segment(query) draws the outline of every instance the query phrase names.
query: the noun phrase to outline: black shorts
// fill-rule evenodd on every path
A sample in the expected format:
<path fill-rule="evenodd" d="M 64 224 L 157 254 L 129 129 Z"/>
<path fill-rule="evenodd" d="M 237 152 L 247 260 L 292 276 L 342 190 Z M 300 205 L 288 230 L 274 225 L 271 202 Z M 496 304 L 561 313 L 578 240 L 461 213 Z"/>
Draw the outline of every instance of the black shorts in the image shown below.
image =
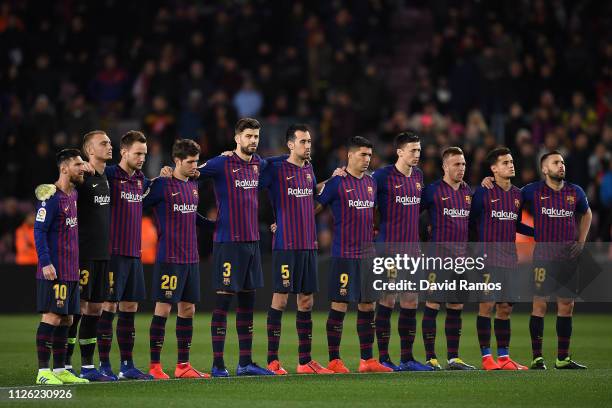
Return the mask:
<path fill-rule="evenodd" d="M 566 260 L 534 260 L 532 269 L 533 277 L 533 295 L 542 297 L 555 296 L 565 298 L 576 298 L 578 287 L 578 273 L 577 275 L 578 266 L 577 259 L 570 259 Z"/>
<path fill-rule="evenodd" d="M 155 263 L 151 290 L 153 300 L 160 302 L 174 304 L 180 302 L 196 303 L 200 301 L 200 278 L 199 263 L 183 264 L 161 263 Z"/>
<path fill-rule="evenodd" d="M 263 273 L 261 263 L 261 256 L 259 248 L 259 241 L 254 242 L 215 242 L 213 245 L 213 285 L 216 291 L 238 292 L 246 290 L 251 290 L 263 287 Z"/>
<path fill-rule="evenodd" d="M 80 262 L 80 278 L 79 282 L 80 298 L 81 300 L 95 303 L 101 303 L 107 301 L 109 296 L 109 289 L 110 285 L 109 278 L 109 261 L 105 260 L 84 260 Z"/>
<path fill-rule="evenodd" d="M 143 267 L 140 258 L 130 257 L 119 255 L 113 255 L 110 262 L 109 281 L 110 286 L 109 291 L 109 301 L 114 302 L 123 301 L 138 302 L 146 299 L 146 294 Z"/>
<path fill-rule="evenodd" d="M 422 271 L 419 283 L 419 288 L 423 290 L 425 280 L 429 288 L 421 291 L 425 301 L 436 303 L 450 303 L 461 304 L 469 301 L 469 291 L 461 289 L 461 281 L 469 281 L 467 274 L 456 274 L 453 270 L 439 269 L 434 269 L 427 271 Z"/>
<path fill-rule="evenodd" d="M 476 293 L 478 303 L 479 302 L 513 303 L 518 301 L 519 293 L 517 288 L 519 281 L 519 270 L 515 268 L 491 266 L 482 271 L 476 271 L 471 276 L 477 276 L 476 283 L 485 284 L 489 287 Z"/>
<path fill-rule="evenodd" d="M 364 259 L 357 259 L 332 257 L 328 280 L 328 297 L 330 301 L 336 302 L 359 303 L 371 303 L 377 301 L 381 295 L 372 287 L 375 279 L 372 270 L 372 259 L 368 258 Z"/>
<path fill-rule="evenodd" d="M 54 313 L 60 315 L 71 315 L 80 314 L 80 299 L 77 281 L 65 281 L 37 279 L 37 311 L 40 313 Z"/>
<path fill-rule="evenodd" d="M 274 293 L 291 293 L 295 294 L 302 293 L 313 293 L 318 291 L 317 250 L 275 250 L 273 253 L 273 271 Z"/>

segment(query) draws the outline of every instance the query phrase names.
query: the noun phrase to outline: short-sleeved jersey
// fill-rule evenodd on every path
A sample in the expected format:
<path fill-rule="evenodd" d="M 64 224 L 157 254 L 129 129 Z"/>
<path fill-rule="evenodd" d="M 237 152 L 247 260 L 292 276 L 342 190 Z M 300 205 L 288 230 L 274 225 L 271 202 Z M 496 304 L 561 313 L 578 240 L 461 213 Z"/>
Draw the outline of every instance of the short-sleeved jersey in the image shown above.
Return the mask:
<path fill-rule="evenodd" d="M 380 216 L 379 231 L 375 241 L 396 243 L 407 242 L 419 242 L 419 221 L 421 197 L 424 186 L 422 172 L 417 167 L 413 167 L 411 175 L 407 176 L 400 172 L 395 165 L 390 165 L 374 171 L 373 177 L 377 186 L 377 204 Z"/>
<path fill-rule="evenodd" d="M 58 280 L 67 281 L 79 281 L 79 251 L 78 242 L 77 193 L 75 189 L 67 195 L 58 188 L 54 195 L 48 199 L 37 203 L 37 210 L 34 227 L 35 243 L 38 256 L 37 279 L 44 279 L 42 268 L 51 264 L 55 267 Z"/>
<path fill-rule="evenodd" d="M 142 204 L 143 194 L 148 186 L 149 180 L 145 178 L 141 171 L 136 170 L 131 176 L 118 165 L 106 166 L 105 173 L 109 182 L 111 193 L 111 214 L 110 237 L 111 254 L 140 258 L 141 254 L 142 224 Z"/>
<path fill-rule="evenodd" d="M 110 257 L 110 245 L 109 247 L 111 208 L 110 187 L 106 175 L 96 172 L 92 175 L 86 175 L 83 184 L 77 186 L 78 195 L 79 243 L 79 255 L 81 260 L 108 260 Z"/>
<path fill-rule="evenodd" d="M 589 208 L 588 200 L 582 188 L 577 185 L 565 182 L 563 188 L 558 191 L 553 190 L 543 180 L 525 185 L 521 191 L 525 206 L 534 218 L 534 238 L 536 242 L 571 242 L 576 240 L 577 236 L 576 220 L 578 215 L 586 213 Z"/>
<path fill-rule="evenodd" d="M 258 194 L 259 178 L 261 171 L 265 169 L 267 163 L 257 155 L 253 155 L 250 161 L 244 161 L 235 153 L 231 156 L 218 156 L 209 160 L 199 168 L 201 178 L 213 178 L 217 210 L 217 220 L 213 240 L 217 242 L 250 242 L 259 240 L 258 209 Z"/>
<path fill-rule="evenodd" d="M 321 205 L 331 205 L 333 217 L 333 235 L 332 256 L 343 258 L 362 258 L 369 255 L 373 238 L 374 207 L 376 203 L 376 184 L 373 178 L 365 173 L 362 178 L 357 178 L 349 174 L 345 177 L 335 176 L 326 183 L 316 199 Z"/>
<path fill-rule="evenodd" d="M 269 162 L 265 170 L 263 170 L 260 179 L 260 188 L 268 189 L 274 210 L 277 227 L 272 244 L 274 250 L 308 250 L 317 249 L 317 240 L 314 209 L 314 196 L 316 192 L 316 180 L 311 163 L 306 163 L 302 168 L 285 160 Z"/>
<path fill-rule="evenodd" d="M 472 195 L 469 186 L 463 182 L 457 190 L 454 189 L 443 180 L 439 180 L 425 187 L 422 203 L 423 209 L 428 210 L 430 216 L 431 228 L 431 242 L 468 242 L 469 217 Z"/>
<path fill-rule="evenodd" d="M 482 187 L 478 187 L 473 196 L 470 214 L 470 218 L 474 221 L 480 242 L 516 242 L 517 225 L 520 221 L 520 212 L 523 201 L 520 189 L 513 185 L 507 192 L 496 183 L 493 188 L 489 189 Z"/>
<path fill-rule="evenodd" d="M 476 229 L 479 242 L 490 243 L 497 243 L 492 245 L 484 245 L 484 251 L 488 256 L 488 260 L 491 265 L 508 267 L 516 265 L 518 259 L 515 245 L 517 229 L 517 225 L 520 221 L 522 203 L 521 190 L 512 184 L 508 192 L 496 184 L 492 189 L 478 187 L 473 195 L 470 213 L 470 221 Z"/>
<path fill-rule="evenodd" d="M 198 188 L 198 183 L 192 180 L 183 181 L 176 178 L 158 177 L 152 181 L 144 195 L 143 204 L 144 208 L 152 207 L 158 238 L 156 262 L 183 264 L 199 262 L 199 258 L 196 227 L 198 218 L 197 211 L 199 201 Z"/>

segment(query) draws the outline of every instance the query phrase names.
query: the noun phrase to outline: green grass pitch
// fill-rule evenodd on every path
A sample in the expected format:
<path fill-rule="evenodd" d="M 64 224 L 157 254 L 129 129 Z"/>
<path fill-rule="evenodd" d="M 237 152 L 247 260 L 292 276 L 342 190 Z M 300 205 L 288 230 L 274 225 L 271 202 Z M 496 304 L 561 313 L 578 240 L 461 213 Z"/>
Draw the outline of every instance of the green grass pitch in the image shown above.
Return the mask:
<path fill-rule="evenodd" d="M 589 365 L 589 370 L 581 371 L 473 372 L 402 373 L 362 375 L 358 374 L 327 376 L 298 376 L 259 378 L 238 378 L 203 380 L 174 380 L 158 382 L 127 382 L 73 386 L 73 400 L 18 401 L 8 400 L 8 387 L 33 386 L 36 370 L 34 337 L 38 319 L 37 315 L 1 315 L 0 320 L 0 406 L 79 406 L 174 407 L 197 406 L 240 407 L 335 406 L 363 407 L 414 406 L 524 407 L 597 406 L 612 406 L 612 317 L 605 315 L 584 315 L 578 314 L 574 321 L 574 334 L 571 347 L 576 360 Z M 212 359 L 209 329 L 210 313 L 196 317 L 191 356 L 194 367 L 209 371 Z M 512 321 L 511 353 L 514 359 L 525 364 L 530 362 L 530 341 L 528 331 L 528 315 L 515 315 Z M 285 312 L 280 354 L 284 367 L 294 373 L 297 357 L 297 337 L 295 331 L 294 312 Z M 358 364 L 358 342 L 355 325 L 355 313 L 351 311 L 346 318 L 341 353 L 348 367 L 355 372 Z M 479 365 L 480 361 L 473 313 L 465 313 L 463 319 L 463 333 L 461 341 L 461 355 L 466 362 Z M 136 364 L 143 369 L 148 365 L 148 330 L 150 315 L 138 314 L 135 354 Z M 327 360 L 325 329 L 326 313 L 314 313 L 313 357 L 324 364 Z M 176 357 L 176 342 L 174 332 L 174 318 L 170 317 L 166 329 L 166 340 L 162 354 L 162 362 L 168 373 L 172 375 Z M 254 348 L 254 360 L 264 365 L 266 357 L 265 313 L 256 314 Z M 556 341 L 554 315 L 546 318 L 544 352 L 549 368 L 554 364 Z M 238 350 L 233 315 L 229 315 L 225 362 L 232 368 L 236 366 Z M 438 335 L 437 352 L 440 357 L 445 355 L 443 312 L 438 316 Z M 394 324 L 392 341 L 390 347 L 392 358 L 398 361 L 399 343 Z M 424 354 L 419 328 L 415 345 L 415 356 L 422 361 Z M 113 346 L 112 360 L 117 368 L 118 355 L 116 341 Z M 78 368 L 80 359 L 77 347 L 73 364 Z"/>

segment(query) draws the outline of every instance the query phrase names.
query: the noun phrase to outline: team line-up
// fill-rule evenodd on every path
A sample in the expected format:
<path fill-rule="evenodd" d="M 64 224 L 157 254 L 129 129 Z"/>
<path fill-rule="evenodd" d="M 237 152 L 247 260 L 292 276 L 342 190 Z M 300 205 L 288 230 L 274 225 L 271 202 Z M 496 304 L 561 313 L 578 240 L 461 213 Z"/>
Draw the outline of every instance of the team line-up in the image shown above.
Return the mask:
<path fill-rule="evenodd" d="M 169 379 L 159 360 L 172 307 L 177 305 L 176 334 L 178 352 L 175 378 L 229 377 L 224 358 L 228 310 L 236 297 L 236 328 L 239 345 L 238 375 L 287 375 L 278 357 L 282 317 L 290 292 L 297 295 L 296 329 L 299 340 L 297 374 L 349 373 L 339 353 L 348 303 L 357 303 L 357 329 L 360 347 L 359 372 L 432 371 L 443 369 L 435 352 L 436 318 L 442 303 L 446 308 L 447 370 L 475 370 L 459 357 L 463 301 L 452 294 L 425 296 L 422 327 L 426 363 L 416 361 L 412 352 L 416 331 L 417 292 L 376 292 L 371 286 L 371 242 L 400 244 L 403 253 L 419 254 L 419 216 L 427 211 L 429 242 L 456 243 L 451 255 L 462 256 L 470 229 L 477 231 L 479 242 L 515 242 L 517 232 L 534 236 L 536 243 L 568 243 L 572 256 L 582 250 L 593 217 L 582 188 L 565 181 L 565 163 L 558 151 L 543 155 L 540 165 L 544 179 L 519 189 L 510 183 L 515 174 L 511 151 L 503 147 L 492 150 L 487 158 L 492 173 L 474 193 L 463 180 L 467 163 L 460 147 L 449 147 L 442 151 L 443 178 L 426 186 L 418 166 L 421 150 L 420 136 L 409 130 L 395 137 L 397 162 L 368 174 L 374 144 L 359 135 L 349 140 L 346 166 L 336 170 L 330 179 L 317 184 L 311 161 L 312 136 L 306 125 L 291 125 L 286 133 L 287 155 L 263 159 L 256 154 L 261 126 L 257 120 L 243 117 L 235 126 L 236 149 L 199 164 L 200 147 L 194 140 L 178 139 L 172 148 L 173 168 L 164 167 L 157 178 L 149 181 L 141 171 L 147 152 L 146 138 L 140 131 L 129 131 L 121 137 L 119 165 L 106 165 L 112 158 L 111 140 L 103 130 L 86 133 L 81 149 L 65 149 L 57 154 L 59 177 L 55 184 L 38 185 L 35 239 L 38 256 L 37 281 L 37 309 L 42 315 L 36 335 L 39 370 L 37 384 L 62 384 L 129 379 Z M 529 325 L 533 354 L 531 369 L 546 369 L 541 347 L 548 299 L 556 295 L 558 350 L 555 369 L 587 368 L 569 358 L 574 300 L 561 291 L 558 283 L 572 261 L 537 249 L 534 255 L 534 279 L 537 289 Z M 210 327 L 214 361 L 210 374 L 198 371 L 189 363 L 195 305 L 200 299 L 199 259 L 196 228 L 214 228 L 212 277 L 216 296 Z M 266 189 L 274 210 L 272 265 L 274 292 L 267 318 L 268 351 L 266 368 L 252 361 L 253 315 L 256 289 L 263 286 L 258 224 L 258 191 Z M 311 358 L 313 294 L 318 291 L 316 214 L 328 205 L 333 213 L 333 239 L 328 280 L 330 308 L 326 324 L 329 362 L 325 367 Z M 483 369 L 527 370 L 509 356 L 511 303 L 501 295 L 480 301 L 477 325 Z M 145 296 L 141 249 L 142 212 L 151 208 L 159 236 L 151 290 L 156 303 L 150 326 L 150 366 L 147 374 L 134 365 L 135 312 Z M 516 250 L 500 253 L 482 276 L 500 283 L 511 279 Z M 216 222 L 197 213 L 200 181 L 213 179 L 217 210 Z M 399 305 L 400 362 L 394 365 L 389 355 L 390 321 L 396 301 Z M 116 375 L 110 361 L 114 316 L 121 364 Z M 82 365 L 78 377 L 70 363 L 75 344 L 79 344 Z M 522 224 L 520 215 L 524 207 L 534 216 L 534 228 Z M 492 356 L 490 342 L 493 310 L 498 358 Z M 394 267 L 386 270 L 386 283 L 401 278 Z M 431 271 L 425 279 L 441 282 L 449 276 Z M 379 358 L 373 358 L 373 342 L 377 338 Z M 97 344 L 100 366 L 93 363 Z"/>

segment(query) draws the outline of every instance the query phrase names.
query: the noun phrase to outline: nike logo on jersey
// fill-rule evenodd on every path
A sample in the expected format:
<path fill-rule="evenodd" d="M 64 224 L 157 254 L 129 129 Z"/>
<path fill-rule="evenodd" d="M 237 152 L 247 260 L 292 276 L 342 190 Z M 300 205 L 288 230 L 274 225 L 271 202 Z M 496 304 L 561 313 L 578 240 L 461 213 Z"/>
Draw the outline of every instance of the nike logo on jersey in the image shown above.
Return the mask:
<path fill-rule="evenodd" d="M 441 197 L 441 200 L 444 201 L 448 200 L 450 197 Z"/>
<path fill-rule="evenodd" d="M 239 169 L 232 169 L 232 172 L 235 173 L 241 170 Z"/>
<path fill-rule="evenodd" d="M 92 184 L 93 189 L 94 188 L 98 186 L 98 184 Z"/>
<path fill-rule="evenodd" d="M 349 189 L 344 191 L 347 193 L 349 193 L 353 191 L 355 189 Z"/>
<path fill-rule="evenodd" d="M 493 199 L 492 198 L 491 203 L 494 203 L 500 200 L 501 199 Z"/>
<path fill-rule="evenodd" d="M 123 184 L 127 182 L 127 180 L 120 180 L 120 183 Z"/>
<path fill-rule="evenodd" d="M 403 186 L 403 184 L 401 185 L 396 185 L 395 188 L 397 189 Z"/>
<path fill-rule="evenodd" d="M 549 196 L 542 197 L 541 195 L 540 199 L 543 200 L 550 198 L 549 197 Z"/>
<path fill-rule="evenodd" d="M 175 192 L 177 193 L 171 193 L 171 194 L 173 197 L 181 193 L 179 192 Z"/>
<path fill-rule="evenodd" d="M 289 176 L 291 177 L 286 177 L 286 180 L 290 180 L 294 178 L 296 176 Z"/>

